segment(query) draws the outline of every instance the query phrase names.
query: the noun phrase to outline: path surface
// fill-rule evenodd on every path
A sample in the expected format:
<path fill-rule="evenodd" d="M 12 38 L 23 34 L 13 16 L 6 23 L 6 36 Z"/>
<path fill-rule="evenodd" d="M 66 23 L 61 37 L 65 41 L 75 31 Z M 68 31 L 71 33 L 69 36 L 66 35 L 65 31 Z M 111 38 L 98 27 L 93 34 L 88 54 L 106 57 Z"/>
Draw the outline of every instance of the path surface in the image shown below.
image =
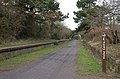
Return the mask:
<path fill-rule="evenodd" d="M 79 41 L 75 40 L 73 41 L 67 45 L 62 48 L 61 48 L 53 53 L 48 55 L 48 56 L 42 58 L 42 59 L 35 61 L 32 63 L 24 67 L 18 69 L 5 72 L 0 73 L 0 79 L 78 79 L 77 75 L 75 73 L 75 57 L 78 47 Z"/>

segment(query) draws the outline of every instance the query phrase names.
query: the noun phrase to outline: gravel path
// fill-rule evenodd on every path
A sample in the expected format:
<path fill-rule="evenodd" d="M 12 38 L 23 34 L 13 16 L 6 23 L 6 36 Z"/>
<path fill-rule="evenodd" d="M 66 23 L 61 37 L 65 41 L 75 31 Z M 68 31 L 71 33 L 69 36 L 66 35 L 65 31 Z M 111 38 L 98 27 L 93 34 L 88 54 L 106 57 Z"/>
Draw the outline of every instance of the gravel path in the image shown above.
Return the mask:
<path fill-rule="evenodd" d="M 24 67 L 18 69 L 5 72 L 2 72 L 0 75 L 0 79 L 78 79 L 77 75 L 75 73 L 75 57 L 78 47 L 78 45 L 79 41 L 75 40 L 73 41 L 67 45 L 53 53 L 48 55 L 49 56 L 43 57 L 43 58 L 32 63 Z"/>
<path fill-rule="evenodd" d="M 105 79 L 107 78 L 103 78 L 95 76 L 78 76 L 75 71 L 75 56 L 77 52 L 79 45 L 79 41 L 75 40 L 73 41 L 67 45 L 61 48 L 60 48 L 56 51 L 38 60 L 31 63 L 30 64 L 18 69 L 9 71 L 1 72 L 0 73 L 0 79 Z"/>

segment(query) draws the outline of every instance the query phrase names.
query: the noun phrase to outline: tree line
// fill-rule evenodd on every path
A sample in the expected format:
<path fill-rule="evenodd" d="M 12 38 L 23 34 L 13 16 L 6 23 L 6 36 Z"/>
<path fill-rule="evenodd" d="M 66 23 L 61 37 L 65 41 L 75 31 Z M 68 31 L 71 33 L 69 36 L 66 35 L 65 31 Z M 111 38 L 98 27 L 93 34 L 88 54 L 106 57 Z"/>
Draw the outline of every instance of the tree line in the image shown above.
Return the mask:
<path fill-rule="evenodd" d="M 11 41 L 21 39 L 35 38 L 44 39 L 62 39 L 69 38 L 70 34 L 71 34 L 71 30 L 64 26 L 64 24 L 60 22 L 65 20 L 64 19 L 68 18 L 68 14 L 66 15 L 62 14 L 61 10 L 60 12 L 59 9 L 59 3 L 54 0 L 0 0 L 0 43 L 2 43 L 4 41 Z"/>
<path fill-rule="evenodd" d="M 77 16 L 73 18 L 75 19 L 74 20 L 77 24 L 78 22 L 78 28 L 76 28 L 76 32 L 85 31 L 85 33 L 88 33 L 91 29 L 92 28 L 96 27 L 104 29 L 107 28 L 105 27 L 109 28 L 109 32 L 111 32 L 107 34 L 107 38 L 111 44 L 116 44 L 120 42 L 119 33 L 118 35 L 118 30 L 120 31 L 120 29 L 115 28 L 117 27 L 115 26 L 119 27 L 119 23 L 118 25 L 114 22 L 120 21 L 119 6 L 120 8 L 119 2 L 115 3 L 116 4 L 111 4 L 110 1 L 108 1 L 104 0 L 101 4 L 100 2 L 101 5 L 97 5 L 98 1 L 99 0 L 78 0 L 76 6 L 77 6 L 79 10 L 73 13 Z M 112 1 L 116 2 L 114 0 Z"/>

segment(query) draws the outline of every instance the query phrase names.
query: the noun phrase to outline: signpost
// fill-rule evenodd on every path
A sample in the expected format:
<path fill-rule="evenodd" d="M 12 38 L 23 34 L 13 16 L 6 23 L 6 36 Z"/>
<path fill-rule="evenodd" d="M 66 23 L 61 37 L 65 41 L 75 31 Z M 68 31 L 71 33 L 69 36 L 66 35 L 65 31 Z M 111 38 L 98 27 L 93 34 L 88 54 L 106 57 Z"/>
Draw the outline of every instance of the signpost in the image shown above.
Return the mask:
<path fill-rule="evenodd" d="M 102 38 L 102 72 L 106 73 L 106 35 L 107 34 L 103 33 Z"/>

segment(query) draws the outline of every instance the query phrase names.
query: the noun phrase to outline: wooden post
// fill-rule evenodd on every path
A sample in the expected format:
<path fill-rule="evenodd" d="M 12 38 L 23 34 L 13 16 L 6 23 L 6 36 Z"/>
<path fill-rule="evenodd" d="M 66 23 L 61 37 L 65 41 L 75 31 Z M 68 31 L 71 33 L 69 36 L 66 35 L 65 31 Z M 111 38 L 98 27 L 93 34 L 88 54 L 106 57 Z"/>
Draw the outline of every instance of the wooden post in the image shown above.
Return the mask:
<path fill-rule="evenodd" d="M 106 35 L 107 34 L 103 33 L 102 38 L 102 72 L 106 73 Z"/>

